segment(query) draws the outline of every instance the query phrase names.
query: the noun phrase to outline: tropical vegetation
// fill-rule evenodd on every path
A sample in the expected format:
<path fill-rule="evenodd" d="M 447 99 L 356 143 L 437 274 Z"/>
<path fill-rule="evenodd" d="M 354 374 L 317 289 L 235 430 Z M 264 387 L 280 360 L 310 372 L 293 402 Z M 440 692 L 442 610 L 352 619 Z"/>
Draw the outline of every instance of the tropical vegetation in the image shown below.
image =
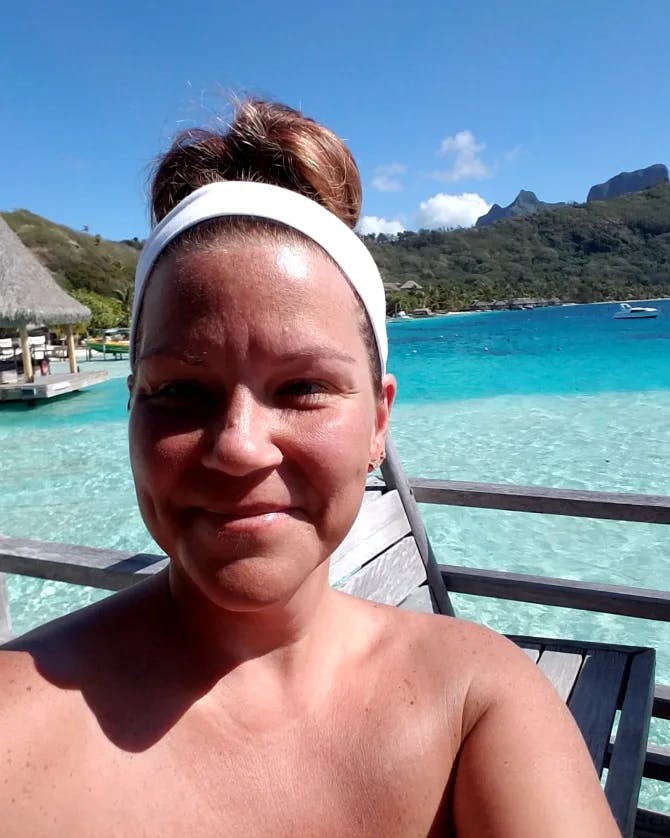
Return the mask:
<path fill-rule="evenodd" d="M 670 183 L 612 200 L 554 207 L 531 216 L 503 221 L 484 228 L 406 231 L 396 236 L 364 236 L 364 241 L 375 258 L 386 283 L 400 285 L 411 279 L 422 287 L 411 291 L 390 290 L 387 295 L 389 310 L 422 306 L 457 311 L 485 301 L 507 301 L 521 297 L 581 302 L 670 296 Z M 128 325 L 131 310 L 134 272 L 141 241 L 136 238 L 113 243 L 85 230 L 78 232 L 22 209 L 2 214 L 10 226 L 56 277 L 62 287 L 93 310 L 92 327 L 105 328 Z"/>
<path fill-rule="evenodd" d="M 422 284 L 422 292 L 394 292 L 389 295 L 389 303 L 405 308 L 419 305 L 454 310 L 466 308 L 478 301 L 507 301 L 520 296 L 580 302 L 670 296 L 670 184 L 662 185 L 614 200 L 556 207 L 524 218 L 502 221 L 488 227 L 449 231 L 427 230 L 400 233 L 397 237 L 367 236 L 365 241 L 376 260 L 386 282 L 400 285 L 410 279 Z"/>

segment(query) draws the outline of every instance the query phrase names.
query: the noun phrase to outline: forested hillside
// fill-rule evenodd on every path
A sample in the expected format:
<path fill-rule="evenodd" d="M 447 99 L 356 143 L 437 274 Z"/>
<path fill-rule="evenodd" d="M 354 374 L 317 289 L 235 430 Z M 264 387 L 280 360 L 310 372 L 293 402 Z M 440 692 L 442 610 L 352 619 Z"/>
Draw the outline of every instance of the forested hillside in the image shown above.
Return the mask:
<path fill-rule="evenodd" d="M 457 310 L 479 301 L 508 300 L 515 297 L 539 297 L 586 302 L 614 299 L 670 296 L 670 183 L 613 200 L 555 207 L 525 218 L 502 221 L 487 227 L 462 230 L 405 232 L 396 237 L 367 236 L 364 240 L 377 261 L 385 281 L 400 284 L 411 279 L 421 284 L 421 291 L 390 293 L 390 309 L 397 303 L 405 307 L 421 306 Z M 141 242 L 136 239 L 120 242 L 106 241 L 99 236 L 71 230 L 23 209 L 2 215 L 23 241 L 53 273 L 62 286 L 94 309 L 94 327 L 123 325 L 129 317 L 134 270 Z"/>
<path fill-rule="evenodd" d="M 24 243 L 54 275 L 56 279 L 63 288 L 91 309 L 92 317 L 90 324 L 93 328 L 109 328 L 128 324 L 131 309 L 135 267 L 141 242 L 137 239 L 120 242 L 107 241 L 99 235 L 75 231 L 65 226 L 57 224 L 26 210 L 1 213 L 4 219 Z"/>
<path fill-rule="evenodd" d="M 399 283 L 412 279 L 422 284 L 426 304 L 442 308 L 457 309 L 466 307 L 476 300 L 505 300 L 515 297 L 540 297 L 587 302 L 611 299 L 642 298 L 670 295 L 670 185 L 662 184 L 654 188 L 609 201 L 556 207 L 525 218 L 502 221 L 488 227 L 463 230 L 406 232 L 395 238 L 369 236 L 365 239 L 382 272 L 385 281 Z M 408 306 L 414 301 L 407 295 L 395 295 Z"/>

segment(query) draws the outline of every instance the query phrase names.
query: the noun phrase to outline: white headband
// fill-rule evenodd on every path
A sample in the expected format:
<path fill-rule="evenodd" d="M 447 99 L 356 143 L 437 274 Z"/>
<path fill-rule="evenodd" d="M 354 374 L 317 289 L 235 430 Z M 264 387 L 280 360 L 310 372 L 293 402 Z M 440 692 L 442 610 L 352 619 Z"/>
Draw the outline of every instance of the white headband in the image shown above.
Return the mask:
<path fill-rule="evenodd" d="M 386 308 L 383 284 L 375 262 L 365 246 L 355 233 L 333 214 L 315 201 L 295 192 L 269 184 L 244 181 L 222 181 L 203 186 L 186 197 L 155 227 L 146 241 L 137 264 L 130 347 L 131 363 L 137 323 L 147 279 L 160 255 L 170 242 L 186 230 L 202 222 L 219 217 L 232 216 L 256 217 L 279 222 L 300 232 L 318 244 L 337 264 L 359 296 L 367 312 L 372 326 L 383 373 L 386 368 L 388 345 L 386 330 Z"/>

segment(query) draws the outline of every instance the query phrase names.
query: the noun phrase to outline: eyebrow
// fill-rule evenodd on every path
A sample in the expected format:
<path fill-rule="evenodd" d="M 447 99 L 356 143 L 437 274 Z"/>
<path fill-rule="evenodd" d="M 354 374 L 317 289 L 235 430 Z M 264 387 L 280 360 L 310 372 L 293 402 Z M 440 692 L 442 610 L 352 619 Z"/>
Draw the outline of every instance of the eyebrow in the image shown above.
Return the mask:
<path fill-rule="evenodd" d="M 279 358 L 282 361 L 289 362 L 307 359 L 319 360 L 323 358 L 331 359 L 351 364 L 357 363 L 357 359 L 348 353 L 331 348 L 318 345 L 303 347 L 295 351 L 282 354 Z"/>
<path fill-rule="evenodd" d="M 159 347 L 158 348 L 144 352 L 137 357 L 136 363 L 142 361 L 163 360 L 178 361 L 185 364 L 193 366 L 203 366 L 206 362 L 206 356 L 188 352 L 172 352 L 167 349 Z"/>
<path fill-rule="evenodd" d="M 348 353 L 319 345 L 305 347 L 278 356 L 280 361 L 287 363 L 308 359 L 312 360 L 329 359 L 351 364 L 358 363 L 357 359 Z M 161 359 L 180 362 L 190 366 L 203 366 L 208 360 L 208 356 L 189 352 L 171 352 L 170 350 L 159 347 L 143 353 L 137 358 L 137 362 L 143 361 L 160 360 Z"/>

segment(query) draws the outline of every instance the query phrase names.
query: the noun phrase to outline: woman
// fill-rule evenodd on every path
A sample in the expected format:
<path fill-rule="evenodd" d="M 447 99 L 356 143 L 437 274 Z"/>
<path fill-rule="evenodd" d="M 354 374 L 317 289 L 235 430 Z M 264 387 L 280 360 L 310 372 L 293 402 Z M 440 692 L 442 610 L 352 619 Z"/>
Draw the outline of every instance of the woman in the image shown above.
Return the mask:
<path fill-rule="evenodd" d="M 339 835 L 608 836 L 618 834 L 576 726 L 549 684 L 511 643 L 480 627 L 460 621 L 386 608 L 336 592 L 328 587 L 328 558 L 347 533 L 360 507 L 366 475 L 381 460 L 396 384 L 387 372 L 383 290 L 374 264 L 353 231 L 362 203 L 358 171 L 349 152 L 334 134 L 287 107 L 252 100 L 242 105 L 226 134 L 193 133 L 178 139 L 157 168 L 151 193 L 155 226 L 138 265 L 132 349 L 130 452 L 139 505 L 149 530 L 171 559 L 169 572 L 15 641 L 1 661 L 0 719 L 7 751 L 0 791 L 4 835 Z"/>

